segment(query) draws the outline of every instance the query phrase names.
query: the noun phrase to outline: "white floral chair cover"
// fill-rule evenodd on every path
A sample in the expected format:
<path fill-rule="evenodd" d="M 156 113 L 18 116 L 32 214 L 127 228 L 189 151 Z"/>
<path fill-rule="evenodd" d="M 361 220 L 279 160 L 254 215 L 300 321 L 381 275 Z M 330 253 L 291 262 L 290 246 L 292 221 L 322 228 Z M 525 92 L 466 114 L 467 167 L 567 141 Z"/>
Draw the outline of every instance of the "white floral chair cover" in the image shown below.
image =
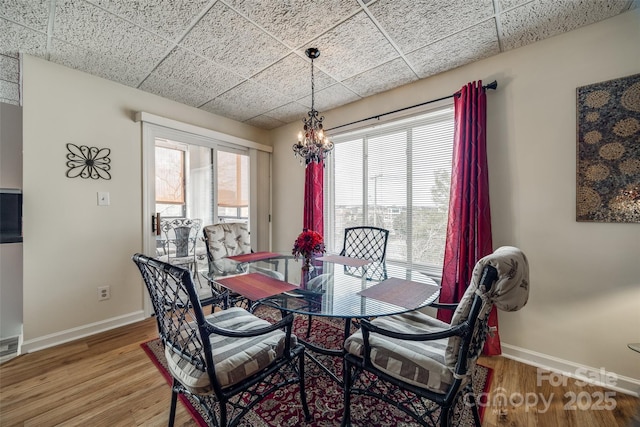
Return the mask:
<path fill-rule="evenodd" d="M 238 272 L 238 263 L 225 259 L 230 256 L 245 254 L 251 252 L 250 236 L 249 232 L 248 225 L 244 223 L 217 223 L 219 224 L 208 225 L 203 228 L 204 237 L 208 255 L 209 263 L 209 273 L 217 275 L 233 274 Z"/>

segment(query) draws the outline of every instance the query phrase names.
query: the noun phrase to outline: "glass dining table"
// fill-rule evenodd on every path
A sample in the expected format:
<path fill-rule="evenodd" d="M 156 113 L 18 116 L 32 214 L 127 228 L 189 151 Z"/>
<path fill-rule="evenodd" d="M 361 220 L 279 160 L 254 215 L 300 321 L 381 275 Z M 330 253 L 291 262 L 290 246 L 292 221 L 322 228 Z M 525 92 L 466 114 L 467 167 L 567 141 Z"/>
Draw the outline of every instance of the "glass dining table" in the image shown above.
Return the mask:
<path fill-rule="evenodd" d="M 317 356 L 342 357 L 344 350 L 341 344 L 349 335 L 359 320 L 404 313 L 426 307 L 436 301 L 439 295 L 439 285 L 424 272 L 391 263 L 376 263 L 335 255 L 328 255 L 312 259 L 311 268 L 303 268 L 304 261 L 285 254 L 264 252 L 238 257 L 238 274 L 230 276 L 206 276 L 212 283 L 238 293 L 252 300 L 254 309 L 262 305 L 287 313 L 295 313 L 307 317 L 307 337 L 298 336 L 308 349 L 309 357 L 337 381 L 342 381 L 335 373 L 319 360 Z M 328 348 L 308 340 L 312 322 L 315 317 L 333 321 L 342 327 L 341 335 L 333 341 L 339 343 L 339 348 Z"/>

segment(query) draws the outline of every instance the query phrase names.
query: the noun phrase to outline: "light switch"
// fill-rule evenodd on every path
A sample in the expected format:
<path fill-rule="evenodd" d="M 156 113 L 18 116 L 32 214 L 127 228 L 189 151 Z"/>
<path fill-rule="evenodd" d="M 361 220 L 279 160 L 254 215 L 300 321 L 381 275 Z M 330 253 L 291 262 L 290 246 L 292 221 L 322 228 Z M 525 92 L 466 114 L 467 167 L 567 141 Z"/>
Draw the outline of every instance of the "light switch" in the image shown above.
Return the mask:
<path fill-rule="evenodd" d="M 110 205 L 110 197 L 109 192 L 99 192 L 97 193 L 98 205 L 101 206 L 106 206 Z"/>

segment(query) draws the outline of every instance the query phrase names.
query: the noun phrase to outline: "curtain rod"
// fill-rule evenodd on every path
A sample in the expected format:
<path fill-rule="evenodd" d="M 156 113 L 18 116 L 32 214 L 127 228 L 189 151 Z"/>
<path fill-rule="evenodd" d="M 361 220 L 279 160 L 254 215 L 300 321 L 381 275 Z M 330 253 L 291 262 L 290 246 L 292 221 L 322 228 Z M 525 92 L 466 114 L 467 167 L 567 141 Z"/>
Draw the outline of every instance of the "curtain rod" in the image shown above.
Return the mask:
<path fill-rule="evenodd" d="M 392 111 L 380 114 L 348 123 L 342 125 L 336 126 L 326 130 L 326 132 L 348 126 L 369 120 L 374 119 L 379 119 L 384 116 L 429 104 L 444 100 L 455 96 L 459 96 L 460 92 L 453 93 L 454 94 L 436 99 L 431 100 L 418 104 L 406 107 Z M 483 85 L 483 89 L 490 89 L 494 90 L 497 89 L 497 81 L 495 80 L 487 85 Z"/>

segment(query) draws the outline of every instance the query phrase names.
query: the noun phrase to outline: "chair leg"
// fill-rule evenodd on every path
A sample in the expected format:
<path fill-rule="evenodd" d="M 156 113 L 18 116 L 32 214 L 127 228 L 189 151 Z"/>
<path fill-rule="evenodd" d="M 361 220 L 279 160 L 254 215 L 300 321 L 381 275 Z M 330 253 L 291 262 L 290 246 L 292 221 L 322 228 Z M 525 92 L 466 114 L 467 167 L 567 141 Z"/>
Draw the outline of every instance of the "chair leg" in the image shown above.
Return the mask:
<path fill-rule="evenodd" d="M 305 363 L 305 353 L 303 352 L 299 357 L 299 374 L 300 380 L 299 378 L 300 397 L 303 409 L 305 416 L 305 421 L 310 422 L 311 420 L 311 416 L 308 405 L 305 384 L 305 373 L 304 375 L 305 369 L 304 367 Z"/>
<path fill-rule="evenodd" d="M 226 427 L 228 426 L 227 413 L 227 401 L 226 399 L 224 400 L 220 400 L 219 404 L 220 412 L 220 427 Z"/>
<path fill-rule="evenodd" d="M 308 315 L 308 324 L 307 329 L 306 338 L 309 339 L 311 331 L 312 321 L 312 316 L 310 315 Z"/>
<path fill-rule="evenodd" d="M 440 422 L 440 426 L 443 427 L 452 427 L 450 423 L 450 414 L 453 408 L 449 407 L 441 407 Z"/>
<path fill-rule="evenodd" d="M 471 405 L 471 409 L 474 420 L 475 426 L 477 427 L 481 427 L 481 422 L 480 418 L 477 404 L 475 396 L 472 389 L 468 391 L 468 401 L 469 401 Z"/>
<path fill-rule="evenodd" d="M 351 368 L 348 362 L 343 358 L 343 416 L 341 424 L 341 427 L 346 427 L 351 425 L 350 414 L 350 390 L 352 386 Z"/>
<path fill-rule="evenodd" d="M 480 420 L 478 408 L 475 396 L 471 384 L 468 384 L 465 388 L 462 395 L 457 398 L 451 406 L 441 408 L 440 425 L 443 427 L 453 427 L 452 418 L 454 415 L 455 409 L 457 405 L 461 405 L 460 411 L 464 411 L 465 408 L 468 402 L 471 409 L 474 421 L 474 425 L 477 427 L 481 427 L 481 420 Z"/>
<path fill-rule="evenodd" d="M 178 395 L 176 390 L 172 388 L 171 404 L 170 408 L 169 421 L 168 425 L 169 427 L 173 427 L 175 420 L 176 407 L 177 403 L 177 399 Z"/>

